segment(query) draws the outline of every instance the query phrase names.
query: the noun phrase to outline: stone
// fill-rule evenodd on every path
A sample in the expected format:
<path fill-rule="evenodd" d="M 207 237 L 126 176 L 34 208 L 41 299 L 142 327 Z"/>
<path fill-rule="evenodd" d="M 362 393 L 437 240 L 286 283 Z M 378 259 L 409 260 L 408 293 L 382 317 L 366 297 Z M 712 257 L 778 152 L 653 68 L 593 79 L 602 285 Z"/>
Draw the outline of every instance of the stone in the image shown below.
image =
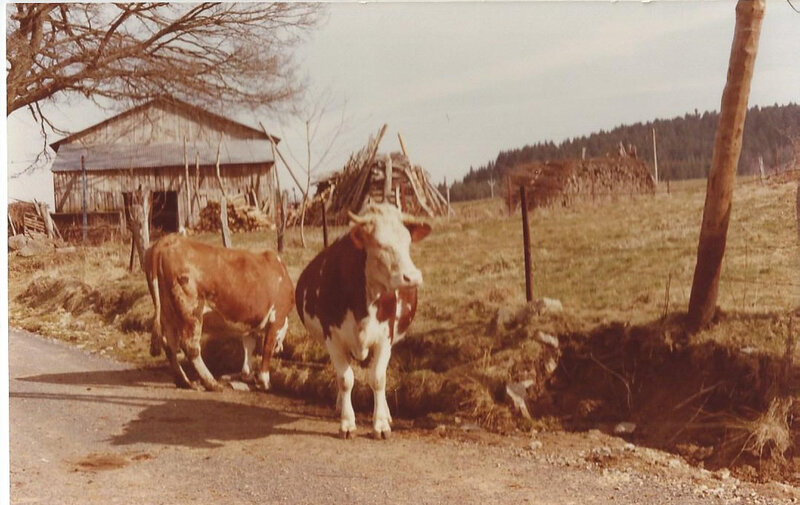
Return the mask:
<path fill-rule="evenodd" d="M 636 429 L 636 424 L 629 422 L 622 422 L 617 424 L 614 428 L 614 433 L 620 435 L 625 434 L 629 434 L 633 433 Z"/>
<path fill-rule="evenodd" d="M 560 300 L 544 297 L 536 301 L 540 307 L 539 310 L 540 313 L 549 312 L 554 313 L 563 312 L 563 306 Z"/>
<path fill-rule="evenodd" d="M 518 412 L 527 419 L 532 419 L 527 407 L 527 388 L 535 383 L 532 379 L 519 382 L 506 384 L 506 393 L 511 399 L 515 409 Z"/>
<path fill-rule="evenodd" d="M 552 335 L 546 334 L 538 330 L 535 336 L 536 340 L 543 344 L 551 347 L 555 349 L 559 349 L 559 341 L 557 337 Z"/>
<path fill-rule="evenodd" d="M 511 327 L 515 321 L 515 316 L 514 311 L 507 306 L 503 305 L 498 309 L 489 325 L 488 331 L 489 335 L 497 335 Z"/>
<path fill-rule="evenodd" d="M 15 235 L 8 238 L 8 251 L 17 251 L 21 249 L 27 245 L 29 241 L 28 237 L 24 235 Z"/>
<path fill-rule="evenodd" d="M 243 382 L 239 381 L 231 381 L 229 384 L 232 389 L 238 391 L 250 391 L 250 386 L 247 384 Z"/>

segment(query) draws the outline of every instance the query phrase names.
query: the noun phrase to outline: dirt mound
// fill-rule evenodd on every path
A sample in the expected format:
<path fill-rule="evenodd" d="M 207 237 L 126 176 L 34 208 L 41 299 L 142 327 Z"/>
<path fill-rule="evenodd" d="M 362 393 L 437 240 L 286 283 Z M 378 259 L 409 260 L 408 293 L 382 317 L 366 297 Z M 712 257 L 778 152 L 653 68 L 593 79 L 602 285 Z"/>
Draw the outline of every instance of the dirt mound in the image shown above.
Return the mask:
<path fill-rule="evenodd" d="M 786 392 L 798 390 L 798 371 L 789 358 L 756 352 L 749 348 L 737 349 L 710 342 L 695 344 L 678 344 L 669 337 L 680 330 L 680 321 L 665 324 L 657 323 L 643 326 L 605 325 L 587 334 L 562 335 L 563 353 L 557 369 L 547 386 L 547 391 L 533 407 L 539 414 L 556 417 L 565 429 L 581 431 L 594 428 L 624 436 L 635 443 L 678 453 L 692 463 L 714 469 L 732 466 L 739 475 L 746 478 L 770 478 L 796 465 L 794 453 L 799 432 L 793 422 L 797 405 Z M 793 469 L 788 475 L 797 475 Z"/>

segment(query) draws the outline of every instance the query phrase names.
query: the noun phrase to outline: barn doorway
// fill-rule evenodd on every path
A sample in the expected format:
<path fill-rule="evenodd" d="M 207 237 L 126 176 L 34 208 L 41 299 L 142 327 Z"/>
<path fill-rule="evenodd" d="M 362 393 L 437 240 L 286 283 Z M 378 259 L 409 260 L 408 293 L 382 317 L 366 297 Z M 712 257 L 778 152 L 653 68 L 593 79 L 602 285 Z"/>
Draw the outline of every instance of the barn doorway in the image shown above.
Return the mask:
<path fill-rule="evenodd" d="M 155 230 L 164 233 L 178 232 L 179 228 L 178 192 L 174 191 L 152 191 L 152 198 L 151 217 L 150 221 L 151 235 Z"/>

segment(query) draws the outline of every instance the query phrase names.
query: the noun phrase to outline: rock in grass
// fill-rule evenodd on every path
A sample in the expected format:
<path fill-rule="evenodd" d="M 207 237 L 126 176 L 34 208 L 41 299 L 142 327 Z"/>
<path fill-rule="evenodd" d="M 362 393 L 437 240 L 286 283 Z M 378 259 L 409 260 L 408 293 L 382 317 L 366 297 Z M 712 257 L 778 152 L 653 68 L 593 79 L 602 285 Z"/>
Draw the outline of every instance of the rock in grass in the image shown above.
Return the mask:
<path fill-rule="evenodd" d="M 29 240 L 25 235 L 15 235 L 8 238 L 8 251 L 17 251 L 23 248 L 28 244 Z"/>
<path fill-rule="evenodd" d="M 531 419 L 531 416 L 527 407 L 527 388 L 534 384 L 534 380 L 527 380 L 519 382 L 506 384 L 506 392 L 510 399 L 512 400 L 515 410 L 527 419 Z"/>

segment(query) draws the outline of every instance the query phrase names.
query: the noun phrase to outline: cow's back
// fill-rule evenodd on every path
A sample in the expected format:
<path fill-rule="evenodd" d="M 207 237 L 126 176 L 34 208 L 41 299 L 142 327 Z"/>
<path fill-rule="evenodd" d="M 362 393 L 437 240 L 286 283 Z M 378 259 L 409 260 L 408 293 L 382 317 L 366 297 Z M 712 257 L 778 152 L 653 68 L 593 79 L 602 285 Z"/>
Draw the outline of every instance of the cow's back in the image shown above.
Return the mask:
<path fill-rule="evenodd" d="M 192 292 L 229 320 L 253 326 L 260 324 L 270 307 L 285 314 L 290 311 L 293 295 L 293 286 L 285 265 L 274 252 L 255 253 L 247 250 L 229 249 L 199 242 L 176 235 L 170 235 L 159 240 L 159 275 L 182 285 L 185 290 Z"/>

